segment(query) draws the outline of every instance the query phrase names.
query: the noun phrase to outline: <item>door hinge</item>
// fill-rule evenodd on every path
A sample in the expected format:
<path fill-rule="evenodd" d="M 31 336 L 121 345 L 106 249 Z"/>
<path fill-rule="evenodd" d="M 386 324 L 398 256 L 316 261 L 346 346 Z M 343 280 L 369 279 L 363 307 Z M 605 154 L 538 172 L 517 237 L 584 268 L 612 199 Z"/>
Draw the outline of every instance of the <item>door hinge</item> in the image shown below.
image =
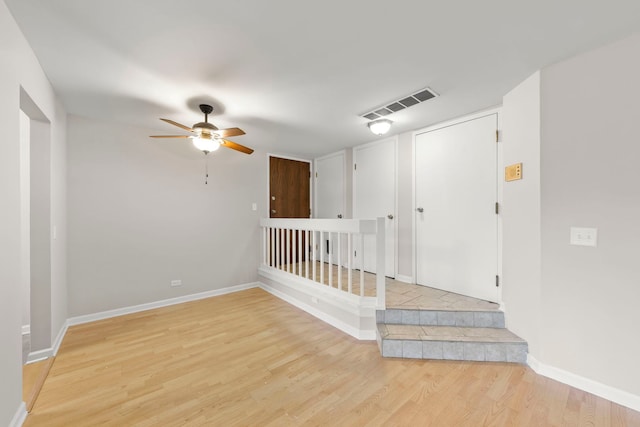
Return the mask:
<path fill-rule="evenodd" d="M 499 287 L 500 280 L 499 279 L 499 275 L 496 275 L 496 283 L 495 281 L 496 287 Z"/>
<path fill-rule="evenodd" d="M 496 129 L 496 142 L 499 142 L 499 130 Z"/>
<path fill-rule="evenodd" d="M 499 214 L 499 204 L 497 201 L 495 204 L 495 213 L 496 215 Z"/>
<path fill-rule="evenodd" d="M 357 251 L 354 250 L 354 257 L 358 256 L 357 255 Z"/>
<path fill-rule="evenodd" d="M 315 176 L 317 178 L 318 178 L 318 174 L 316 171 Z"/>
<path fill-rule="evenodd" d="M 354 163 L 354 170 L 357 170 L 357 164 Z"/>

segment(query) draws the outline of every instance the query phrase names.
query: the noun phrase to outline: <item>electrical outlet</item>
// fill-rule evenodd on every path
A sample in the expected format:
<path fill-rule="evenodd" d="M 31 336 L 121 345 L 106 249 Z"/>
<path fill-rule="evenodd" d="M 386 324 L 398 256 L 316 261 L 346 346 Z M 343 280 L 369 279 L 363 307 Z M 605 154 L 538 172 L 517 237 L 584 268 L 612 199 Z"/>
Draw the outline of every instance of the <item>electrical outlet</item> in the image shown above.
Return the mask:
<path fill-rule="evenodd" d="M 182 286 L 182 281 L 178 279 L 179 280 L 171 280 L 170 285 L 170 287 L 178 287 Z"/>
<path fill-rule="evenodd" d="M 597 247 L 597 228 L 570 227 L 570 245 L 588 246 Z"/>

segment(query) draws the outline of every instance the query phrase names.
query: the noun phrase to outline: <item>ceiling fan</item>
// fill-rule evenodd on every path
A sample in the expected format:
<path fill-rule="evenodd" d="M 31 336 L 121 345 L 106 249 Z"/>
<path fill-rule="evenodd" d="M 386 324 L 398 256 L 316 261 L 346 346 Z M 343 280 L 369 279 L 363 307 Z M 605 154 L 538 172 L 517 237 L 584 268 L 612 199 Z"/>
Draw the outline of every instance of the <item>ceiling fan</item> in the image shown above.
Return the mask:
<path fill-rule="evenodd" d="M 192 135 L 152 135 L 151 138 L 187 138 L 191 139 L 195 147 L 207 154 L 218 149 L 220 145 L 246 154 L 251 154 L 254 150 L 224 138 L 232 136 L 238 136 L 246 134 L 242 129 L 238 128 L 219 129 L 208 121 L 208 116 L 213 110 L 212 105 L 200 104 L 199 108 L 205 116 L 204 121 L 195 124 L 191 127 L 178 123 L 172 120 L 161 118 L 161 120 L 192 133 Z"/>

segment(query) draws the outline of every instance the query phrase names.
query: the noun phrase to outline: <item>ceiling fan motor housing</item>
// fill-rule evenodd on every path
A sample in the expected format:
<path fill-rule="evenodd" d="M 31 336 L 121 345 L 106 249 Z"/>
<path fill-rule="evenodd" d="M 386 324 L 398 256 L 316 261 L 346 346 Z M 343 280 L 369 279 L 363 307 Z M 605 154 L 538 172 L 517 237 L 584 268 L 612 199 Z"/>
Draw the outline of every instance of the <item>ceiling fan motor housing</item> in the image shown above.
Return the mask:
<path fill-rule="evenodd" d="M 213 131 L 219 130 L 218 129 L 218 128 L 212 124 L 207 122 L 200 122 L 200 123 L 193 124 L 192 129 L 199 134 L 209 134 Z"/>
<path fill-rule="evenodd" d="M 206 115 L 211 114 L 213 110 L 213 107 L 210 105 L 204 104 L 200 104 L 199 107 L 202 113 L 203 113 Z"/>

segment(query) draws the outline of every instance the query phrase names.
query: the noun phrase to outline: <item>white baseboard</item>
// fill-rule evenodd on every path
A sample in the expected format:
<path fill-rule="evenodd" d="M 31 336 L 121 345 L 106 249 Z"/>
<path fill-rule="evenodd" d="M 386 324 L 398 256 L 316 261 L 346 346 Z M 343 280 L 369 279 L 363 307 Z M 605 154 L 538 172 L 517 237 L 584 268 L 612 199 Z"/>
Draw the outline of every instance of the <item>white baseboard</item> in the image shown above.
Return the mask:
<path fill-rule="evenodd" d="M 100 312 L 92 314 L 73 317 L 67 320 L 67 326 L 77 325 L 124 315 L 183 303 L 236 292 L 253 288 L 260 286 L 258 282 L 253 282 L 204 292 L 148 303 Z"/>
<path fill-rule="evenodd" d="M 400 275 L 396 275 L 395 280 L 401 282 L 406 283 L 413 284 L 415 283 L 412 277 L 410 276 Z"/>
<path fill-rule="evenodd" d="M 527 356 L 527 363 L 536 373 L 598 396 L 637 411 L 640 411 L 640 397 L 627 392 L 572 373 L 559 368 L 542 363 L 530 354 Z"/>
<path fill-rule="evenodd" d="M 24 402 L 21 402 L 14 416 L 10 422 L 8 426 L 9 427 L 21 427 L 26 419 L 27 415 L 26 406 Z"/>
<path fill-rule="evenodd" d="M 259 287 L 273 295 L 302 310 L 310 314 L 328 324 L 360 340 L 376 340 L 376 331 L 362 331 L 337 319 L 318 309 L 296 299 L 264 283 L 259 283 Z"/>
<path fill-rule="evenodd" d="M 30 334 L 30 325 L 23 325 L 22 328 L 22 335 L 26 335 Z"/>
<path fill-rule="evenodd" d="M 67 331 L 69 324 L 68 319 L 62 326 L 53 344 L 52 353 L 53 356 L 56 356 L 63 339 Z"/>
<path fill-rule="evenodd" d="M 53 348 L 48 348 L 28 353 L 26 364 L 28 364 L 44 360 L 54 356 Z"/>

